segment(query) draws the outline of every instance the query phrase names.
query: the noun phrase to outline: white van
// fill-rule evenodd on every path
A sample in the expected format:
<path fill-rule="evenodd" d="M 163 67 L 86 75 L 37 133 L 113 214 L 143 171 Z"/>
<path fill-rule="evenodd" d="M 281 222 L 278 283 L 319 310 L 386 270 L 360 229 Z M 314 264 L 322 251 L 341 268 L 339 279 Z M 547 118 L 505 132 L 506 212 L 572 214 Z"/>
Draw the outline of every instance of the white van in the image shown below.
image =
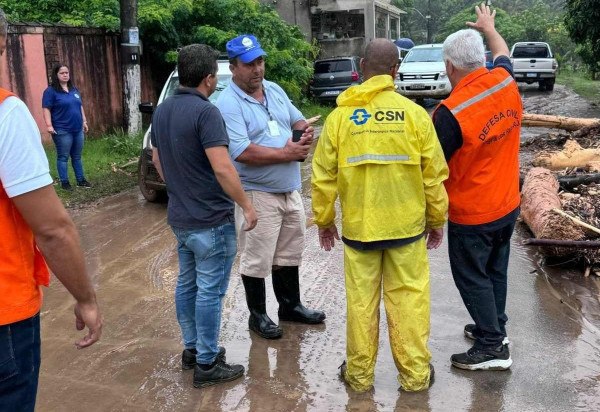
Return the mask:
<path fill-rule="evenodd" d="M 138 163 L 138 185 L 142 194 L 147 201 L 154 202 L 164 201 L 167 196 L 165 183 L 162 180 L 152 162 L 152 147 L 150 139 L 151 125 L 144 135 L 141 154 Z M 232 74 L 229 68 L 229 60 L 218 60 L 218 70 L 217 72 L 218 84 L 214 93 L 208 98 L 213 104 L 220 93 L 230 82 Z M 175 70 L 169 76 L 164 86 L 158 99 L 158 105 L 169 96 L 173 95 L 179 86 L 179 80 L 177 70 Z M 142 103 L 139 110 L 145 113 L 152 113 L 154 109 L 152 103 Z"/>
<path fill-rule="evenodd" d="M 452 88 L 446 72 L 442 50 L 442 44 L 428 44 L 412 47 L 409 52 L 402 60 L 395 82 L 398 92 L 404 96 L 419 100 L 426 98 L 443 99 L 449 96 Z"/>

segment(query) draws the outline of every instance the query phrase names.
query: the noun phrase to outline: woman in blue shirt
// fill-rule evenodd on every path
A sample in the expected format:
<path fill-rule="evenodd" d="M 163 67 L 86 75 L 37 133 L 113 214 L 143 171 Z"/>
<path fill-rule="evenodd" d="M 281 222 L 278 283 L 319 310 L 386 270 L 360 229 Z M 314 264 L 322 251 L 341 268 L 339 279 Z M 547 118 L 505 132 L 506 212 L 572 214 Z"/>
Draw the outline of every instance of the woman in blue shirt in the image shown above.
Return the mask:
<path fill-rule="evenodd" d="M 43 93 L 42 103 L 45 123 L 48 131 L 51 135 L 57 150 L 57 169 L 61 183 L 61 187 L 65 190 L 72 190 L 68 175 L 68 160 L 70 156 L 78 186 L 86 188 L 92 187 L 85 177 L 81 157 L 84 140 L 84 132 L 88 132 L 88 127 L 79 90 L 72 84 L 68 67 L 64 65 L 57 65 L 52 71 L 51 84 Z"/>

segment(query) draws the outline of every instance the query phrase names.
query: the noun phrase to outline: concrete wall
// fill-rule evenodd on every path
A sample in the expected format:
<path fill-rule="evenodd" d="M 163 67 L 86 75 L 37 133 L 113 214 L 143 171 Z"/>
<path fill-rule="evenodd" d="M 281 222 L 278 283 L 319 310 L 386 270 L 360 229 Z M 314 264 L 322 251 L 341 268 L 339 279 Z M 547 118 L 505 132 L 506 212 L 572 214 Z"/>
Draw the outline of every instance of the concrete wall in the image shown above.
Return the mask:
<path fill-rule="evenodd" d="M 365 45 L 365 39 L 356 37 L 357 38 L 331 39 L 324 39 L 319 42 L 320 48 L 319 58 L 325 58 L 341 56 L 362 56 Z"/>
<path fill-rule="evenodd" d="M 274 8 L 282 19 L 286 21 L 289 24 L 298 25 L 306 40 L 311 41 L 311 28 L 310 5 L 310 0 L 260 0 L 261 3 L 268 5 Z"/>
<path fill-rule="evenodd" d="M 100 29 L 65 27 L 67 26 L 34 26 L 21 24 L 9 26 L 9 33 L 7 37 L 7 50 L 0 59 L 0 87 L 13 91 L 25 102 L 32 113 L 45 141 L 50 141 L 43 118 L 41 102 L 43 92 L 48 86 L 52 68 L 59 63 L 69 66 L 73 82 L 81 92 L 84 107 L 92 136 L 123 126 L 123 112 L 120 43 L 118 35 L 106 33 Z M 151 101 L 156 102 L 157 98 L 148 64 L 142 59 L 142 101 Z"/>

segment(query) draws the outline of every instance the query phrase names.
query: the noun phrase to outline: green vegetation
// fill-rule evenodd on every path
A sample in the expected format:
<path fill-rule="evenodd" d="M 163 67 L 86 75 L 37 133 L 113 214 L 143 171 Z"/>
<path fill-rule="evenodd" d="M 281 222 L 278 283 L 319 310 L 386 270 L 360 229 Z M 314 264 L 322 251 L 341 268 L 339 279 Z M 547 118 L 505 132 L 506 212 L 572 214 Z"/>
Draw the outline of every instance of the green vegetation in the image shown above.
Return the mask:
<path fill-rule="evenodd" d="M 578 45 L 577 52 L 587 66 L 593 80 L 600 71 L 600 24 L 598 24 L 600 17 L 600 8 L 597 0 L 567 0 L 566 5 L 565 25 L 570 36 Z"/>
<path fill-rule="evenodd" d="M 335 106 L 323 106 L 313 102 L 307 102 L 307 103 L 300 105 L 299 109 L 307 119 L 315 116 L 320 115 L 321 116 L 320 120 L 315 123 L 314 126 L 322 126 L 327 116 L 331 113 Z"/>
<path fill-rule="evenodd" d="M 600 105 L 600 80 L 593 80 L 588 76 L 580 71 L 574 71 L 561 69 L 557 78 L 557 83 L 563 84 L 571 88 L 578 94 L 584 97 L 596 105 Z"/>
<path fill-rule="evenodd" d="M 315 45 L 307 42 L 298 27 L 288 24 L 269 6 L 260 3 L 256 0 L 138 0 L 138 23 L 146 57 L 152 64 L 152 69 L 159 83 L 165 80 L 171 70 L 176 59 L 178 48 L 193 43 L 205 43 L 224 53 L 226 42 L 239 34 L 248 33 L 255 34 L 268 54 L 266 65 L 268 78 L 282 86 L 293 100 L 298 101 L 302 96 L 312 74 L 312 60 L 317 54 L 318 50 Z M 66 2 L 58 0 L 0 0 L 0 6 L 7 14 L 10 21 L 62 23 L 78 26 L 102 27 L 115 32 L 119 32 L 119 0 L 87 0 Z"/>
<path fill-rule="evenodd" d="M 142 136 L 131 137 L 121 132 L 103 136 L 99 138 L 86 139 L 82 156 L 86 178 L 92 183 L 92 188 L 79 188 L 74 185 L 75 179 L 69 160 L 69 172 L 71 184 L 74 186 L 74 190 L 70 192 L 61 189 L 59 184 L 55 185 L 57 193 L 67 208 L 91 202 L 106 196 L 118 193 L 137 184 L 137 161 L 141 148 Z M 57 182 L 58 176 L 56 169 L 56 153 L 54 145 L 50 144 L 45 148 L 50 167 L 50 173 Z"/>

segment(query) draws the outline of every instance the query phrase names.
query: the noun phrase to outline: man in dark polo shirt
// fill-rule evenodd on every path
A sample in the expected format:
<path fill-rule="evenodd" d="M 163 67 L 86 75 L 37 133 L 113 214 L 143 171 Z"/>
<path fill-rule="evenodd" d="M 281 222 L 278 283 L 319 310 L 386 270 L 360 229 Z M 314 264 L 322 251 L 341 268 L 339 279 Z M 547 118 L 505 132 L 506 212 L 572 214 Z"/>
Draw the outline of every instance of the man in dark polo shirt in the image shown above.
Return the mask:
<path fill-rule="evenodd" d="M 225 363 L 225 348 L 218 346 L 222 303 L 227 290 L 232 264 L 236 254 L 236 236 L 234 220 L 234 200 L 242 208 L 245 220 L 244 230 L 252 230 L 257 222 L 257 215 L 243 188 L 228 153 L 229 139 L 219 110 L 207 100 L 217 86 L 217 51 L 205 45 L 193 44 L 183 48 L 178 55 L 178 70 L 180 87 L 175 94 L 158 106 L 153 117 L 151 139 L 153 147 L 153 162 L 166 184 L 169 197 L 167 220 L 178 240 L 179 273 L 175 293 L 176 312 L 183 338 L 182 369 L 194 369 L 193 386 L 204 387 L 236 379 L 244 375 L 243 365 L 233 365 Z"/>

